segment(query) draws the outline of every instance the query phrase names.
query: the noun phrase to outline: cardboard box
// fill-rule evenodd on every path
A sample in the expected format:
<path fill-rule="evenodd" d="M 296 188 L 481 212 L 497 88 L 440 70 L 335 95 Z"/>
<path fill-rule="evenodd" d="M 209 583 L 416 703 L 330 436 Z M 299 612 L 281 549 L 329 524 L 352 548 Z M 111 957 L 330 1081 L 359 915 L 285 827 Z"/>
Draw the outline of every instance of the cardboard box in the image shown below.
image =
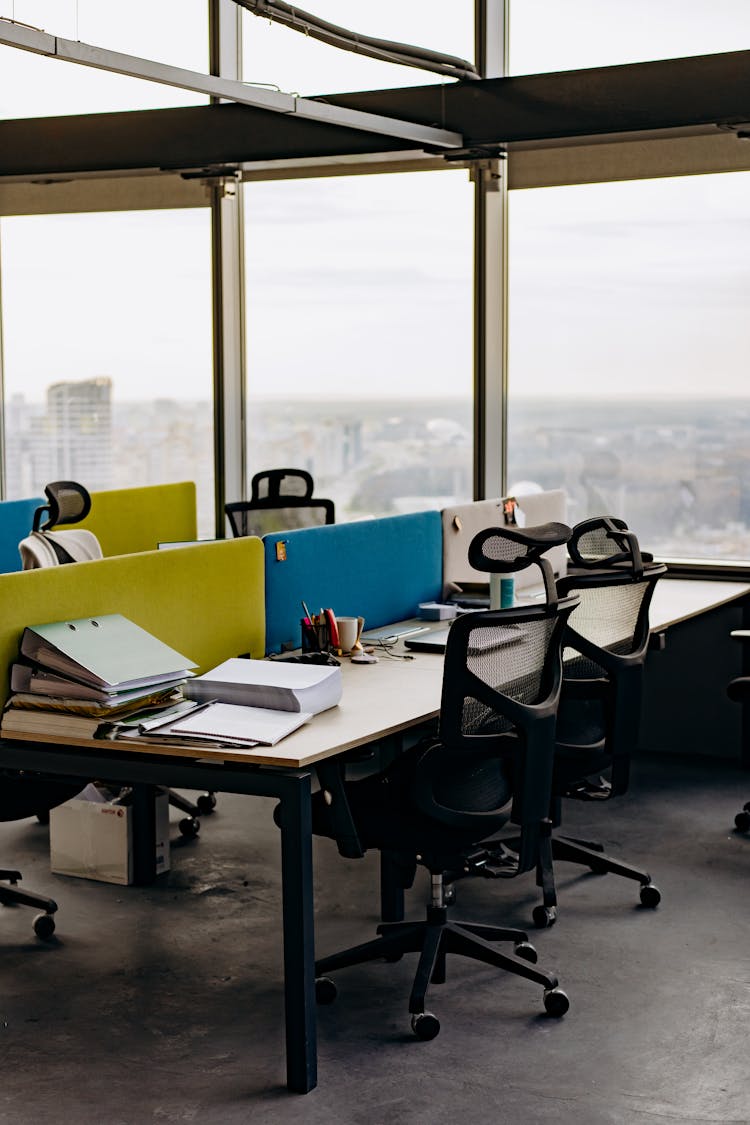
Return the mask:
<path fill-rule="evenodd" d="M 112 883 L 126 885 L 133 882 L 133 840 L 132 809 L 129 805 L 108 801 L 97 801 L 75 798 L 51 810 L 50 815 L 50 854 L 51 872 Z M 170 864 L 168 793 L 164 790 L 158 793 L 156 799 L 156 874 L 169 870 Z"/>

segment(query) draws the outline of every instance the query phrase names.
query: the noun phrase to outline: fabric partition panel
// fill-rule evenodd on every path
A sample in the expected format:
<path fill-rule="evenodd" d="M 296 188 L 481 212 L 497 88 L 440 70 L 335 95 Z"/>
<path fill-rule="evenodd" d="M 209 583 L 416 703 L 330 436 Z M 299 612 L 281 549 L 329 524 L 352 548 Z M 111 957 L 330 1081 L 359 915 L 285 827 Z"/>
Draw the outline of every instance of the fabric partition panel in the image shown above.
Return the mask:
<path fill-rule="evenodd" d="M 420 602 L 439 599 L 442 585 L 442 525 L 439 511 L 425 512 L 303 529 L 265 536 L 267 652 L 278 652 L 287 644 L 299 647 L 303 599 L 313 614 L 321 608 L 332 608 L 338 616 L 364 616 L 366 630 L 415 616 Z"/>
<path fill-rule="evenodd" d="M 105 557 L 155 550 L 160 542 L 191 542 L 197 539 L 196 506 L 196 485 L 191 481 L 96 492 L 91 492 L 92 508 L 87 518 L 75 526 L 87 529 L 97 537 Z"/>
<path fill-rule="evenodd" d="M 204 672 L 229 657 L 248 653 L 258 658 L 264 655 L 265 639 L 263 546 L 259 538 L 247 538 L 115 557 L 52 568 L 0 575 L 0 666 L 4 671 L 0 684 L 0 703 L 4 702 L 9 690 L 7 670 L 17 656 L 24 626 L 112 613 L 121 613 L 199 665 L 195 672 Z"/>
<path fill-rule="evenodd" d="M 21 571 L 21 560 L 18 548 L 19 542 L 31 533 L 35 511 L 47 502 L 42 496 L 34 498 L 13 500 L 0 502 L 0 573 Z"/>

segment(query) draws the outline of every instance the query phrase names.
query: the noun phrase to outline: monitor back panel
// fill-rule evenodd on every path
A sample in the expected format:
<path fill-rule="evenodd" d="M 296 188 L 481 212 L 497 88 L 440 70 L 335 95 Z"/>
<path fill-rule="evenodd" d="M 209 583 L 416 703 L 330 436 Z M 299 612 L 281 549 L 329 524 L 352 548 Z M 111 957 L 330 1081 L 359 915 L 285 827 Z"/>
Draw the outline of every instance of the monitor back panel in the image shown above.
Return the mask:
<path fill-rule="evenodd" d="M 456 592 L 456 588 L 488 583 L 488 575 L 471 567 L 468 561 L 468 548 L 475 535 L 486 528 L 504 526 L 503 499 L 491 499 L 445 508 L 442 513 L 443 539 L 443 597 L 449 597 Z M 567 514 L 566 494 L 561 489 L 516 496 L 518 504 L 516 517 L 519 525 L 530 527 L 550 522 L 566 522 Z M 515 575 L 516 587 L 521 589 L 537 585 L 540 581 L 539 567 L 530 567 Z M 564 575 L 566 567 L 566 547 L 553 547 L 547 554 L 557 575 Z"/>
<path fill-rule="evenodd" d="M 442 583 L 442 525 L 439 511 L 429 511 L 297 530 L 265 536 L 267 652 L 276 652 L 286 645 L 299 646 L 303 600 L 313 615 L 323 608 L 332 608 L 338 616 L 364 616 L 366 630 L 416 616 L 419 602 L 439 599 Z"/>

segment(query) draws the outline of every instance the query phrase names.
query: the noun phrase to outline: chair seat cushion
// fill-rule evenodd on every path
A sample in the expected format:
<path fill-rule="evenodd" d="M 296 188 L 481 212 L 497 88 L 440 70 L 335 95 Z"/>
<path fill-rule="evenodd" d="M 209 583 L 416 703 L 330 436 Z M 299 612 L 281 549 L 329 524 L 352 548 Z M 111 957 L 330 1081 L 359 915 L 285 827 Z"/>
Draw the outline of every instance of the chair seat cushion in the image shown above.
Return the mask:
<path fill-rule="evenodd" d="M 414 777 L 417 762 L 424 748 L 417 746 L 401 755 L 387 770 L 346 784 L 347 797 L 360 841 L 365 849 L 373 848 L 433 857 L 427 866 L 449 866 L 460 857 L 467 846 L 478 842 L 502 827 L 509 820 L 512 791 L 509 769 L 499 760 L 493 760 L 493 808 L 503 807 L 497 815 L 483 820 L 480 827 L 454 828 L 421 812 L 416 805 L 414 793 Z M 320 791 L 313 797 L 313 830 L 316 834 L 335 838 L 328 804 Z M 451 789 L 451 778 L 441 778 L 440 799 L 447 803 Z M 466 808 L 461 792 L 455 792 L 458 808 Z M 458 790 L 465 779 L 465 766 L 455 784 Z"/>

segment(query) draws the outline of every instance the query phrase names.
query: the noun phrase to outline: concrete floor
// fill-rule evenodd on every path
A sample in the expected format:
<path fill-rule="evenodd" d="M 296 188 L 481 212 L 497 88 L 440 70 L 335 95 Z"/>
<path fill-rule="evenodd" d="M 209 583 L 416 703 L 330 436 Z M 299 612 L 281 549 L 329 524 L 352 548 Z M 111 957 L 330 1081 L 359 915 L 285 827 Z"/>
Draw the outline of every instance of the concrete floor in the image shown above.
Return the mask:
<path fill-rule="evenodd" d="M 636 884 L 559 867 L 560 917 L 551 930 L 532 931 L 529 912 L 537 899 L 531 876 L 503 883 L 473 880 L 460 884 L 455 916 L 528 927 L 542 965 L 555 969 L 572 1002 L 569 1014 L 559 1022 L 543 1016 L 540 987 L 457 958 L 448 963 L 448 982 L 432 991 L 430 1005 L 442 1022 L 441 1034 L 428 1044 L 412 1038 L 406 1009 L 414 958 L 343 970 L 336 1003 L 319 1011 L 319 1087 L 306 1097 L 287 1094 L 284 1084 L 277 832 L 271 820 L 272 802 L 220 795 L 217 814 L 204 820 L 201 839 L 183 844 L 175 830 L 171 872 L 152 888 L 118 887 L 49 874 L 47 829 L 31 821 L 0 825 L 0 863 L 20 866 L 27 887 L 52 894 L 59 902 L 56 942 L 45 946 L 33 937 L 27 908 L 0 911 L 0 1122 L 15 1125 L 172 1122 L 337 1125 L 552 1122 L 579 1125 L 745 1123 L 750 1119 L 750 910 L 750 838 L 732 831 L 734 815 L 750 796 L 750 776 L 720 761 L 655 757 L 638 760 L 630 793 L 606 807 L 568 803 L 567 828 L 602 839 L 609 849 L 649 868 L 664 897 L 656 912 L 639 907 Z M 377 920 L 377 856 L 342 861 L 329 841 L 316 844 L 317 948 L 322 954 L 371 937 Z M 423 876 L 409 901 L 410 916 L 422 916 Z"/>

